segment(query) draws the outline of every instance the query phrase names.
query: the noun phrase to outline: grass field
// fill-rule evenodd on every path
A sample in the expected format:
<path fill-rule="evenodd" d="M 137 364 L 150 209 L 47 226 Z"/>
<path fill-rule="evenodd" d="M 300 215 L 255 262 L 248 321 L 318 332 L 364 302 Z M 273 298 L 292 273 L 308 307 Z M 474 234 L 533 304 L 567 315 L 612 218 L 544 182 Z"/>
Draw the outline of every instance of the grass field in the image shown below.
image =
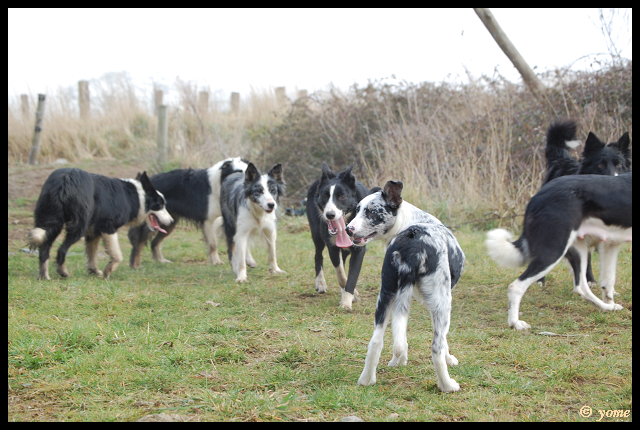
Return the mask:
<path fill-rule="evenodd" d="M 192 421 L 335 421 L 353 414 L 367 421 L 453 420 L 595 421 L 600 418 L 599 410 L 631 410 L 632 391 L 632 247 L 624 246 L 618 261 L 617 301 L 625 309 L 604 314 L 572 292 L 569 270 L 561 264 L 547 277 L 547 287 L 532 286 L 521 304 L 522 317 L 533 329 L 522 333 L 507 328 L 507 285 L 521 273 L 497 267 L 484 253 L 484 232 L 468 228 L 454 232 L 468 258 L 464 273 L 453 293 L 453 311 L 448 343 L 461 364 L 448 370 L 461 387 L 458 393 L 444 394 L 437 389 L 430 349 L 432 334 L 428 310 L 414 302 L 408 328 L 409 362 L 404 368 L 386 368 L 391 356 L 391 329 L 387 330 L 375 387 L 357 387 L 372 329 L 383 254 L 382 243 L 370 244 L 358 284 L 361 299 L 350 313 L 339 309 L 339 288 L 332 270 L 327 271 L 328 293 L 321 296 L 314 291 L 313 245 L 305 218 L 282 218 L 279 225 L 278 260 L 286 275 L 269 275 L 265 248 L 257 247 L 253 254 L 260 267 L 250 270 L 248 283 L 236 284 L 229 265 L 209 266 L 200 232 L 183 223 L 165 243 L 163 253 L 173 264 L 162 265 L 152 260 L 149 249 L 144 250 L 141 270 L 133 270 L 124 263 L 108 281 L 86 275 L 82 241 L 72 247 L 67 262 L 72 277 L 61 280 L 51 263 L 52 282 L 37 282 L 37 256 L 20 251 L 26 241 L 9 239 L 8 272 L 8 421 L 129 421 L 160 412 L 180 415 Z M 9 202 L 9 231 L 12 218 L 24 216 L 36 197 L 27 196 Z M 120 243 L 127 260 L 130 248 L 125 230 L 120 232 Z M 578 411 L 584 406 L 592 407 L 593 416 L 583 418 Z M 605 417 L 601 421 L 632 420 L 631 415 L 621 418 Z M 598 258 L 594 254 L 594 272 L 598 273 Z M 545 336 L 539 332 L 554 332 L 561 336 Z M 100 266 L 106 265 L 107 256 L 101 255 Z"/>

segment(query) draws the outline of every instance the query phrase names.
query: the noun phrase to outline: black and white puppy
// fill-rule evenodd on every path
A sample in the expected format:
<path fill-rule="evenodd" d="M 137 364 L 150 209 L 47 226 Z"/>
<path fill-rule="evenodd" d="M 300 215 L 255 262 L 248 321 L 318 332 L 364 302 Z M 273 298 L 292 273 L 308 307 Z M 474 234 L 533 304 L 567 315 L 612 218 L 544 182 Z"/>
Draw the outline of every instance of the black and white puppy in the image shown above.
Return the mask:
<path fill-rule="evenodd" d="M 75 168 L 63 168 L 53 172 L 45 182 L 35 208 L 35 228 L 30 231 L 30 247 L 39 247 L 39 279 L 50 279 L 48 271 L 48 263 L 50 248 L 64 227 L 66 231 L 66 236 L 57 253 L 57 273 L 66 278 L 70 275 L 65 265 L 66 253 L 70 247 L 84 236 L 88 272 L 108 277 L 117 269 L 123 258 L 117 236 L 117 229 L 123 226 L 136 226 L 146 224 L 149 229 L 164 231 L 159 224 L 169 225 L 174 221 L 166 210 L 164 196 L 154 188 L 146 173 L 138 174 L 137 179 L 117 179 L 89 173 Z M 97 266 L 97 255 L 100 238 L 103 239 L 110 260 L 102 273 Z"/>
<path fill-rule="evenodd" d="M 504 229 L 495 229 L 488 232 L 486 243 L 490 257 L 499 264 L 508 267 L 517 267 L 531 261 L 524 273 L 509 285 L 508 294 L 509 306 L 508 325 L 517 330 L 529 329 L 531 325 L 519 319 L 520 302 L 528 287 L 539 278 L 546 275 L 565 257 L 574 262 L 574 291 L 602 311 L 618 310 L 623 308 L 614 302 L 614 289 L 617 258 L 621 243 L 632 240 L 632 171 L 618 176 L 580 175 L 563 176 L 547 183 L 530 201 L 526 209 L 522 235 L 512 243 L 512 235 Z M 603 302 L 593 294 L 587 281 L 586 272 L 589 242 L 600 243 L 601 277 L 600 284 L 603 291 Z"/>
<path fill-rule="evenodd" d="M 235 157 L 220 161 L 208 169 L 177 169 L 152 175 L 150 179 L 156 189 L 165 195 L 167 211 L 176 220 L 171 225 L 163 226 L 166 230 L 156 233 L 151 242 L 152 253 L 154 260 L 163 263 L 171 263 L 163 256 L 161 248 L 163 240 L 173 231 L 181 218 L 194 223 L 203 230 L 205 242 L 207 245 L 210 264 L 222 264 L 218 254 L 217 237 L 216 233 L 222 222 L 220 204 L 220 191 L 221 183 L 229 174 L 246 171 L 248 161 L 239 157 Z M 130 266 L 136 268 L 140 267 L 140 260 L 142 251 L 152 233 L 142 226 L 129 229 L 128 235 L 132 248 L 130 259 Z"/>
<path fill-rule="evenodd" d="M 375 239 L 383 239 L 387 247 L 381 275 L 381 286 L 375 313 L 374 331 L 370 341 L 363 371 L 358 381 L 359 385 L 371 385 L 376 383 L 376 370 L 383 345 L 384 331 L 393 312 L 392 328 L 394 343 L 392 359 L 388 366 L 407 365 L 408 347 L 406 333 L 410 306 L 412 297 L 425 304 L 430 311 L 434 333 L 432 344 L 432 357 L 437 377 L 438 388 L 445 392 L 459 391 L 459 384 L 449 376 L 447 365 L 458 365 L 457 359 L 450 353 L 446 337 L 450 326 L 451 310 L 451 291 L 460 279 L 465 264 L 465 256 L 453 234 L 438 219 L 403 200 L 401 195 L 403 187 L 403 182 L 388 181 L 382 190 L 365 197 L 357 206 L 355 218 L 347 225 L 347 233 L 353 237 L 354 244 L 362 246 Z"/>
<path fill-rule="evenodd" d="M 313 240 L 315 245 L 315 288 L 318 293 L 324 293 L 328 290 L 323 271 L 323 251 L 326 245 L 332 263 L 334 267 L 342 293 L 340 305 L 343 309 L 351 310 L 353 301 L 358 299 L 358 294 L 355 289 L 365 253 L 366 247 L 354 247 L 345 230 L 347 224 L 354 216 L 357 203 L 368 194 L 368 190 L 362 183 L 358 182 L 352 172 L 353 164 L 342 172 L 336 174 L 331 171 L 327 164 L 323 162 L 321 178 L 310 186 L 307 197 L 307 215 Z M 344 266 L 348 255 L 351 255 L 348 278 L 345 273 Z"/>
<path fill-rule="evenodd" d="M 268 247 L 269 269 L 270 273 L 286 273 L 278 267 L 276 259 L 276 212 L 280 197 L 284 195 L 285 186 L 281 164 L 277 164 L 264 176 L 253 164 L 249 163 L 244 173 L 234 173 L 226 177 L 221 186 L 220 199 L 220 204 L 228 246 L 228 254 L 237 282 L 244 282 L 247 278 L 247 262 L 249 255 L 250 239 L 263 237 Z"/>

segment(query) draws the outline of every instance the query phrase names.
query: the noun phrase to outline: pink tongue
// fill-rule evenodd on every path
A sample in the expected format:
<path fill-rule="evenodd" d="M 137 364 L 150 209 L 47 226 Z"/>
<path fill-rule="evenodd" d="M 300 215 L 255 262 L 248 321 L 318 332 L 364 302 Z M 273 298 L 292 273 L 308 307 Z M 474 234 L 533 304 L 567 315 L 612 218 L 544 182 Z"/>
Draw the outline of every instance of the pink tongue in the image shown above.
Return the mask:
<path fill-rule="evenodd" d="M 333 221 L 332 225 L 337 227 L 336 246 L 343 248 L 347 248 L 352 246 L 352 241 L 348 236 L 346 232 L 346 227 L 345 222 L 343 217 L 342 217 L 336 221 Z"/>
<path fill-rule="evenodd" d="M 166 230 L 165 230 L 161 228 L 155 215 L 151 214 L 149 217 L 149 219 L 153 228 L 165 234 L 167 234 Z"/>

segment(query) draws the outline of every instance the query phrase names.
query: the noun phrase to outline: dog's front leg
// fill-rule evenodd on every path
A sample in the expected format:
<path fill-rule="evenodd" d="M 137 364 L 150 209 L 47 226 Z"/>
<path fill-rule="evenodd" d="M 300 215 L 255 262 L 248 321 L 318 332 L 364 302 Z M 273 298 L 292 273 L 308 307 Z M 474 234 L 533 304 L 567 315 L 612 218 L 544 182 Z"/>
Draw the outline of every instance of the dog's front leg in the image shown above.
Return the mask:
<path fill-rule="evenodd" d="M 616 277 L 617 258 L 621 244 L 620 243 L 604 242 L 599 245 L 600 255 L 600 266 L 601 280 L 600 282 L 602 290 L 603 300 L 605 304 L 615 305 L 614 300 L 615 290 L 614 288 Z M 587 279 L 588 277 L 588 269 L 587 271 Z M 614 310 L 618 310 L 615 307 Z"/>
<path fill-rule="evenodd" d="M 355 247 L 353 248 L 349 268 L 349 272 L 346 284 L 342 296 L 340 307 L 346 310 L 352 310 L 352 301 L 359 301 L 359 294 L 356 289 L 357 282 L 366 250 L 366 247 Z"/>
<path fill-rule="evenodd" d="M 235 281 L 241 283 L 246 281 L 247 277 L 246 254 L 246 250 L 248 246 L 248 234 L 244 234 L 237 232 L 233 240 L 234 246 L 232 258 L 232 266 L 233 270 L 237 277 Z"/>
<path fill-rule="evenodd" d="M 268 239 L 268 247 L 269 269 L 270 273 L 274 274 L 279 273 L 287 273 L 278 267 L 276 256 L 276 245 L 277 233 L 276 228 L 265 230 L 265 235 Z"/>
<path fill-rule="evenodd" d="M 100 240 L 100 236 L 89 238 L 88 235 L 85 239 L 85 250 L 87 261 L 87 269 L 90 274 L 95 274 L 99 276 L 103 276 L 103 272 L 98 268 L 97 261 L 97 257 Z"/>
<path fill-rule="evenodd" d="M 123 260 L 123 256 L 119 245 L 117 232 L 113 234 L 103 234 L 102 237 L 104 241 L 107 253 L 110 257 L 110 260 L 104 270 L 103 269 L 104 278 L 108 279 L 111 273 L 115 272 L 119 265 Z"/>

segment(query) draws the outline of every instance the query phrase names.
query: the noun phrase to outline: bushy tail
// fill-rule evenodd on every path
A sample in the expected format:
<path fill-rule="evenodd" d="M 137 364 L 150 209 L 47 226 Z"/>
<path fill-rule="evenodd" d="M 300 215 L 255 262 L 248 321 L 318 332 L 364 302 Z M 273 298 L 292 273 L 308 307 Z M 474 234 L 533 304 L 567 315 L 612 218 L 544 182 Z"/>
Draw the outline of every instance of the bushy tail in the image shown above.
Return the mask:
<path fill-rule="evenodd" d="M 528 245 L 524 235 L 520 237 L 517 241 L 512 242 L 513 235 L 505 229 L 495 229 L 488 232 L 485 243 L 487 247 L 489 256 L 497 263 L 505 267 L 516 268 L 525 264 L 529 258 Z"/>
<path fill-rule="evenodd" d="M 29 244 L 30 249 L 34 249 L 38 248 L 43 245 L 46 240 L 47 235 L 45 230 L 41 228 L 36 227 L 30 231 L 28 236 Z"/>
<path fill-rule="evenodd" d="M 546 133 L 547 139 L 545 154 L 547 161 L 547 167 L 550 168 L 552 163 L 563 158 L 565 155 L 565 151 L 570 148 L 576 148 L 581 142 L 576 137 L 577 126 L 574 120 L 569 119 L 567 120 L 558 120 L 551 124 Z"/>

